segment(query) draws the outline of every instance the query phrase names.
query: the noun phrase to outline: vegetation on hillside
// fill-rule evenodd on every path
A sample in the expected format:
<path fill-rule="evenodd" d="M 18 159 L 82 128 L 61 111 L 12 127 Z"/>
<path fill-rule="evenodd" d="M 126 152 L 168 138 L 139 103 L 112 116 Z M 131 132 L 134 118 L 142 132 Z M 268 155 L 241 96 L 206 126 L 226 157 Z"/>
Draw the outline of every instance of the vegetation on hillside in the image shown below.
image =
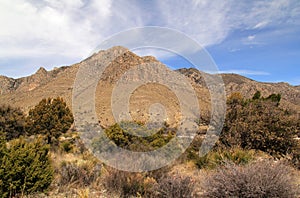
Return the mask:
<path fill-rule="evenodd" d="M 0 131 L 1 131 L 5 132 L 6 140 L 11 140 L 15 138 L 17 138 L 22 135 L 25 135 L 25 116 L 23 112 L 20 109 L 9 106 L 0 106 Z"/>
<path fill-rule="evenodd" d="M 39 134 L 45 135 L 47 139 L 47 144 L 51 144 L 62 134 L 67 132 L 70 128 L 74 120 L 71 111 L 66 104 L 62 98 L 57 98 L 53 99 L 49 98 L 47 99 L 43 99 L 40 103 L 30 110 L 27 119 L 27 129 L 28 133 L 32 135 Z"/>
<path fill-rule="evenodd" d="M 226 197 L 230 196 L 243 197 L 299 197 L 297 179 L 291 175 L 299 172 L 295 171 L 290 163 L 274 162 L 274 159 L 284 159 L 299 167 L 300 146 L 296 138 L 299 133 L 299 122 L 290 111 L 280 108 L 281 95 L 273 94 L 265 98 L 258 92 L 248 100 L 238 93 L 233 93 L 228 99 L 228 108 L 224 127 L 218 143 L 211 152 L 200 158 L 198 152 L 203 138 L 200 132 L 185 153 L 171 166 L 150 172 L 138 173 L 131 173 L 110 168 L 103 164 L 90 153 L 84 146 L 76 132 L 69 130 L 74 121 L 72 113 L 62 98 L 44 99 L 30 111 L 27 117 L 21 110 L 6 106 L 0 107 L 0 197 L 16 197 L 35 193 L 39 196 L 55 196 L 59 194 L 63 197 L 75 196 L 79 197 L 100 196 L 107 196 L 128 197 L 132 196 L 141 197 Z M 154 150 L 167 144 L 176 134 L 176 129 L 168 127 L 167 123 L 158 130 L 154 131 L 147 128 L 145 124 L 138 122 L 120 122 L 104 129 L 105 135 L 111 140 L 111 144 L 136 152 L 142 152 Z M 185 172 L 173 168 L 175 164 L 185 165 L 192 164 L 192 169 Z M 92 140 L 92 145 L 96 150 L 100 147 L 102 135 Z M 140 133 L 152 133 L 150 136 L 142 137 Z M 201 179 L 202 169 L 206 169 L 205 176 Z"/>
<path fill-rule="evenodd" d="M 260 198 L 269 197 L 285 197 L 290 198 L 299 196 L 299 187 L 294 183 L 296 178 L 291 168 L 279 162 L 273 162 L 269 160 L 265 160 L 253 163 L 244 167 L 240 167 L 236 165 L 228 164 L 224 167 L 220 168 L 216 172 L 209 176 L 205 182 L 203 186 L 204 192 L 204 197 L 214 198 L 217 197 L 242 197 L 249 198 L 256 197 Z"/>
<path fill-rule="evenodd" d="M 117 123 L 105 129 L 105 134 L 115 145 L 129 150 L 142 152 L 154 150 L 163 146 L 167 144 L 175 135 L 175 129 L 170 128 L 166 125 L 159 129 L 149 130 L 143 123 L 135 122 L 122 122 L 119 124 Z M 103 137 L 98 137 L 94 139 L 93 146 L 95 150 L 97 150 L 101 141 Z M 133 133 L 139 133 L 139 131 L 145 133 L 150 132 L 155 134 L 151 135 L 145 137 L 136 135 Z"/>
<path fill-rule="evenodd" d="M 247 150 L 241 149 L 237 147 L 238 148 L 224 149 L 216 149 L 210 152 L 204 156 L 202 157 L 197 157 L 195 161 L 197 166 L 200 168 L 203 168 L 214 169 L 225 164 L 230 163 L 238 165 L 243 165 L 247 164 L 251 162 L 255 159 L 255 151 L 253 150 Z"/>
<path fill-rule="evenodd" d="M 20 195 L 24 195 L 35 192 L 41 192 L 47 189 L 52 182 L 54 174 L 49 155 L 50 144 L 69 129 L 73 121 L 72 113 L 61 98 L 53 99 L 48 98 L 41 101 L 34 109 L 30 110 L 28 117 L 25 116 L 21 110 L 8 106 L 1 106 L 0 109 L 0 193 L 1 197 L 12 197 Z M 34 140 L 24 135 L 34 135 Z"/>
<path fill-rule="evenodd" d="M 285 156 L 294 152 L 297 148 L 297 142 L 296 138 L 299 128 L 297 125 L 298 120 L 291 116 L 289 112 L 280 108 L 279 105 L 281 97 L 279 94 L 273 94 L 264 99 L 259 92 L 257 92 L 252 99 L 244 99 L 240 93 L 233 93 L 228 99 L 228 109 L 223 129 L 220 138 L 220 144 L 226 147 L 240 147 L 244 149 L 254 149 L 263 151 L 277 157 Z"/>
<path fill-rule="evenodd" d="M 11 141 L 7 143 L 4 141 L 3 136 L 1 136 L 0 145 L 0 193 L 1 197 L 13 197 L 19 194 L 25 195 L 29 193 L 43 191 L 48 188 L 52 181 L 53 175 L 53 170 L 50 162 L 49 153 L 49 146 L 44 144 L 41 138 L 31 142 L 28 142 L 22 138 Z"/>

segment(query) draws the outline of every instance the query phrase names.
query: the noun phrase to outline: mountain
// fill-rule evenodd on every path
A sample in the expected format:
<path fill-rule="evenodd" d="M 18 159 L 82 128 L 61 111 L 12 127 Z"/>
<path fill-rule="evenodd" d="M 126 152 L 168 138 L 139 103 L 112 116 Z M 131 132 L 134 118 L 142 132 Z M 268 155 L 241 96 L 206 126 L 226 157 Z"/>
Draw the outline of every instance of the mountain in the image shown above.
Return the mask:
<path fill-rule="evenodd" d="M 102 50 L 77 64 L 56 68 L 48 72 L 44 68 L 40 68 L 36 73 L 30 76 L 16 79 L 0 76 L 0 104 L 8 104 L 19 107 L 26 112 L 37 104 L 42 99 L 48 97 L 63 97 L 71 108 L 72 93 L 74 81 L 79 67 L 91 64 L 98 64 L 106 61 L 115 54 L 122 54 L 112 61 L 105 70 L 98 84 L 96 92 L 96 111 L 99 119 L 102 125 L 106 126 L 114 123 L 111 108 L 111 94 L 119 78 L 128 70 L 138 67 L 138 65 L 154 62 L 161 65 L 162 67 L 166 67 L 153 57 L 149 56 L 144 57 L 140 57 L 123 47 L 114 47 L 107 50 Z M 300 87 L 292 86 L 286 83 L 266 83 L 258 82 L 236 74 L 218 74 L 222 76 L 225 86 L 227 96 L 234 92 L 239 92 L 249 99 L 257 91 L 261 91 L 263 96 L 267 96 L 273 93 L 280 93 L 282 97 L 281 105 L 285 108 L 290 108 L 300 115 Z M 165 86 L 151 83 L 141 86 L 131 94 L 130 107 L 130 111 L 132 118 L 143 121 L 149 118 L 148 109 L 150 105 L 158 101 L 165 106 L 169 123 L 177 120 L 180 115 L 180 107 L 175 94 Z M 193 68 L 175 70 L 187 77 L 194 89 L 197 95 L 202 114 L 209 115 L 210 111 L 210 94 L 207 88 L 203 77 L 204 73 Z"/>
<path fill-rule="evenodd" d="M 300 112 L 300 93 L 299 86 L 292 86 L 287 83 L 270 83 L 258 82 L 243 76 L 236 74 L 219 74 L 222 78 L 225 85 L 226 94 L 228 96 L 234 92 L 240 92 L 245 98 L 250 98 L 254 95 L 256 91 L 260 91 L 263 97 L 266 97 L 274 93 L 278 93 L 282 95 L 281 105 L 283 108 L 287 108 L 293 110 L 299 114 Z M 188 69 L 179 69 L 178 71 L 186 76 L 194 83 L 202 87 L 206 87 L 205 82 L 200 72 L 193 68 Z"/>

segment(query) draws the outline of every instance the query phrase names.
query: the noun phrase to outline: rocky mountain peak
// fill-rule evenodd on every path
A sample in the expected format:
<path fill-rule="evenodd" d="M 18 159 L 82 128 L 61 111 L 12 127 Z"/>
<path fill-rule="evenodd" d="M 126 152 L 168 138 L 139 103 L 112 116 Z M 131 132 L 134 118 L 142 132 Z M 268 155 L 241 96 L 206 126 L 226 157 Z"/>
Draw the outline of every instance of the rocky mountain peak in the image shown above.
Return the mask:
<path fill-rule="evenodd" d="M 94 54 L 88 58 L 74 65 L 61 67 L 48 71 L 42 67 L 38 69 L 36 73 L 30 76 L 16 79 L 0 76 L 0 104 L 14 104 L 19 107 L 27 109 L 37 104 L 43 98 L 60 96 L 64 98 L 71 107 L 72 92 L 72 88 L 79 67 L 90 64 L 98 64 L 104 61 L 111 60 L 111 57 L 117 57 L 112 61 L 109 64 L 102 74 L 99 85 L 100 89 L 98 95 L 102 98 L 107 98 L 107 103 L 99 103 L 101 108 L 106 109 L 102 111 L 109 111 L 111 101 L 109 98 L 111 89 L 121 76 L 127 71 L 141 64 L 155 62 L 162 64 L 152 56 L 141 57 L 128 50 L 129 49 L 120 46 L 116 46 L 106 50 L 102 50 Z M 296 111 L 300 112 L 300 86 L 292 86 L 286 83 L 264 83 L 255 81 L 237 74 L 217 74 L 222 76 L 226 89 L 227 96 L 234 92 L 241 92 L 246 98 L 251 98 L 256 91 L 260 91 L 264 97 L 274 93 L 278 93 L 282 95 L 282 104 L 288 106 Z M 191 85 L 195 87 L 196 92 L 203 102 L 202 107 L 209 104 L 209 93 L 205 84 L 204 75 L 210 75 L 193 68 L 184 68 L 176 70 L 190 79 Z M 148 87 L 139 91 L 140 95 L 140 101 L 145 100 L 145 96 L 153 96 L 157 93 L 167 93 L 160 88 L 151 88 Z M 139 101 L 136 108 L 141 109 Z M 142 104 L 148 104 L 146 101 Z M 104 112 L 103 119 L 105 119 Z"/>
<path fill-rule="evenodd" d="M 178 69 L 177 71 L 182 74 L 189 78 L 191 81 L 202 86 L 206 86 L 205 81 L 203 77 L 204 72 L 202 72 L 198 70 L 195 68 L 180 68 L 182 69 Z"/>
<path fill-rule="evenodd" d="M 46 75 L 47 74 L 47 70 L 43 67 L 40 67 L 35 74 L 38 75 Z"/>
<path fill-rule="evenodd" d="M 15 80 L 11 78 L 9 78 L 5 76 L 0 76 L 0 95 L 4 94 L 9 93 L 13 90 L 14 90 L 15 82 Z"/>

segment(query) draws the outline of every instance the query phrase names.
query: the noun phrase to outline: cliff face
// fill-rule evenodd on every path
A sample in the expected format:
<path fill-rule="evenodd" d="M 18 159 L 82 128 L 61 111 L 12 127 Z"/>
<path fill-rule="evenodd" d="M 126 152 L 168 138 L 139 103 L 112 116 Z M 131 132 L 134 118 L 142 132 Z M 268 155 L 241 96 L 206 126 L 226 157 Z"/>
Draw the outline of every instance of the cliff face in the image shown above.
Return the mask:
<path fill-rule="evenodd" d="M 68 67 L 62 67 L 55 69 L 51 71 L 47 71 L 44 67 L 40 67 L 36 73 L 30 76 L 17 79 L 9 78 L 4 76 L 0 76 L 0 81 L 1 95 L 10 94 L 17 92 L 26 92 L 31 91 L 37 88 L 46 84 L 57 77 L 59 73 L 63 72 Z"/>
<path fill-rule="evenodd" d="M 14 79 L 3 76 L 0 76 L 0 95 L 3 95 L 9 93 L 13 91 L 15 91 L 16 88 L 15 85 L 16 80 Z"/>
<path fill-rule="evenodd" d="M 27 77 L 16 79 L 0 76 L 0 104 L 8 104 L 22 108 L 26 112 L 38 103 L 43 98 L 60 96 L 64 98 L 70 107 L 72 103 L 72 91 L 75 78 L 79 67 L 85 64 L 96 64 L 107 59 L 110 55 L 121 51 L 125 52 L 111 63 L 103 73 L 100 80 L 95 94 L 96 98 L 96 109 L 99 119 L 103 125 L 108 125 L 114 122 L 111 110 L 111 93 L 119 78 L 128 70 L 136 67 L 141 64 L 154 62 L 164 67 L 166 67 L 153 57 L 140 57 L 122 47 L 115 47 L 105 51 L 101 51 L 78 63 L 70 66 L 62 67 L 49 71 L 41 68 L 34 74 Z M 267 96 L 273 93 L 280 93 L 282 96 L 282 105 L 292 109 L 300 114 L 300 87 L 292 86 L 286 83 L 261 83 L 236 74 L 221 74 L 226 88 L 226 94 L 229 95 L 233 92 L 240 92 L 246 97 L 251 98 L 256 91 L 261 91 L 263 96 Z M 132 93 L 130 103 L 130 110 L 133 118 L 139 120 L 144 120 L 148 119 L 148 109 L 151 104 L 159 101 L 167 107 L 168 116 L 173 123 L 179 116 L 179 108 L 177 99 L 171 91 L 164 86 L 156 84 L 148 84 L 140 87 Z M 190 69 L 180 69 L 176 71 L 186 76 L 194 88 L 198 98 L 202 114 L 209 114 L 210 110 L 210 95 L 205 83 L 203 76 L 204 73 L 192 68 Z"/>
<path fill-rule="evenodd" d="M 76 75 L 77 67 L 78 66 L 74 65 L 69 67 L 62 67 L 51 71 L 47 71 L 43 68 L 41 68 L 34 74 L 30 76 L 17 79 L 8 78 L 6 77 L 0 77 L 0 85 L 1 89 L 0 100 L 0 104 L 7 104 L 18 107 L 22 109 L 26 112 L 31 108 L 37 104 L 41 99 L 48 97 L 55 97 L 59 96 L 64 97 L 67 101 L 70 106 L 71 104 L 71 97 L 72 85 Z"/>

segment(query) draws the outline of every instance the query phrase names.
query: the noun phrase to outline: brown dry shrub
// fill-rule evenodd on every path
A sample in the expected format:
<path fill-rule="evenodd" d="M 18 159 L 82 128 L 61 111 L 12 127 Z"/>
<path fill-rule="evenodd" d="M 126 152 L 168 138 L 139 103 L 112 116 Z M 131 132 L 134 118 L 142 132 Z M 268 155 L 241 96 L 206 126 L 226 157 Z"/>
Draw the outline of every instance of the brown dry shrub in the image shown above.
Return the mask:
<path fill-rule="evenodd" d="M 208 179 L 204 182 L 203 187 L 204 193 L 204 197 L 249 197 L 256 197 L 260 198 L 267 197 L 299 197 L 299 186 L 296 185 L 296 179 L 293 175 L 293 170 L 288 166 L 281 162 L 273 162 L 269 160 L 264 160 L 259 162 L 253 163 L 246 166 L 240 166 L 229 164 L 221 168 L 217 171 L 208 177 Z"/>
<path fill-rule="evenodd" d="M 104 179 L 104 185 L 105 187 L 108 191 L 120 194 L 121 197 L 127 197 L 140 195 L 144 195 L 146 190 L 144 184 L 145 177 L 140 173 L 134 173 L 112 169 L 108 171 L 108 173 Z M 148 181 L 147 185 L 151 184 Z M 148 186 L 149 189 L 153 186 Z"/>
<path fill-rule="evenodd" d="M 151 174 L 147 173 L 133 173 L 111 169 L 107 175 L 104 179 L 104 185 L 108 191 L 119 194 L 120 197 L 128 197 L 135 196 L 150 197 L 150 198 L 154 197 L 163 198 L 192 197 L 194 190 L 194 182 L 191 177 L 176 175 L 169 175 L 165 172 L 165 168 L 159 171 L 155 171 Z M 153 178 L 156 176 L 158 178 Z"/>
<path fill-rule="evenodd" d="M 172 176 L 165 176 L 167 177 L 161 179 L 154 189 L 152 195 L 155 195 L 155 197 L 164 198 L 173 198 L 182 197 L 186 198 L 193 197 L 194 187 L 194 183 L 192 178 L 187 176 L 174 175 Z"/>
<path fill-rule="evenodd" d="M 60 186 L 71 185 L 73 185 L 81 187 L 87 186 L 95 182 L 100 175 L 101 170 L 101 166 L 100 165 L 93 162 L 88 161 L 84 161 L 80 163 L 76 161 L 74 162 L 67 162 L 63 161 L 61 165 L 59 171 L 60 178 L 59 182 Z"/>

